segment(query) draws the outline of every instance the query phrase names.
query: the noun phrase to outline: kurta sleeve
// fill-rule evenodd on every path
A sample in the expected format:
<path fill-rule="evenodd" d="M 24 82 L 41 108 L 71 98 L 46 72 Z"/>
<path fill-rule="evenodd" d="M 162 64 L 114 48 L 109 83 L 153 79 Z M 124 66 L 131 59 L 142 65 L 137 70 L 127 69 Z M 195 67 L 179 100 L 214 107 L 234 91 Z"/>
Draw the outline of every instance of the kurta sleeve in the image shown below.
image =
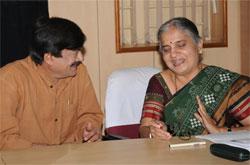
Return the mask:
<path fill-rule="evenodd" d="M 82 138 L 83 129 L 83 125 L 85 122 L 89 122 L 95 127 L 101 129 L 103 124 L 103 113 L 97 100 L 94 88 L 89 75 L 85 66 L 83 69 L 81 73 L 80 71 L 80 77 L 79 81 L 80 86 L 79 88 L 81 93 L 80 100 L 80 105 L 78 111 L 78 119 L 77 124 L 78 122 L 78 128 L 77 132 L 78 138 Z"/>
<path fill-rule="evenodd" d="M 4 69 L 0 69 L 0 150 L 5 149 L 16 149 L 27 148 L 32 146 L 32 143 L 24 139 L 20 139 L 19 126 L 19 122 L 16 116 L 16 112 L 18 111 L 18 105 L 19 97 L 17 80 L 14 78 L 16 77 L 14 74 L 7 71 L 4 71 Z"/>

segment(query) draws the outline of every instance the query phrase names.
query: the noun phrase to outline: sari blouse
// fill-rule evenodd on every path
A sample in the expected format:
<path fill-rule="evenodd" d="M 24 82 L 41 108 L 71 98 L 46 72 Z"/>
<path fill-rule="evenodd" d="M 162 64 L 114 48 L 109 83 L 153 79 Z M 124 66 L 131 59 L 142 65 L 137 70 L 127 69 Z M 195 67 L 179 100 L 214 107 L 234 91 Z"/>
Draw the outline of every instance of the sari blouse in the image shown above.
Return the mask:
<path fill-rule="evenodd" d="M 219 105 L 214 111 L 211 117 L 215 121 L 217 126 L 236 127 L 241 126 L 239 121 L 243 120 L 249 116 L 250 114 L 249 102 L 250 102 L 249 94 L 250 88 L 249 77 L 240 75 L 238 77 L 227 90 L 225 96 L 222 101 Z M 150 80 L 148 86 L 144 102 L 142 114 L 142 118 L 151 118 L 156 120 L 160 120 L 165 122 L 164 111 L 166 109 L 166 105 L 175 97 L 181 92 L 183 88 L 173 95 L 171 94 L 169 89 L 161 74 L 159 73 L 153 76 Z M 167 125 L 170 133 L 174 132 L 168 124 Z M 206 135 L 206 129 L 201 133 Z M 207 66 L 212 68 L 215 66 Z M 180 123 L 183 121 L 179 121 Z"/>

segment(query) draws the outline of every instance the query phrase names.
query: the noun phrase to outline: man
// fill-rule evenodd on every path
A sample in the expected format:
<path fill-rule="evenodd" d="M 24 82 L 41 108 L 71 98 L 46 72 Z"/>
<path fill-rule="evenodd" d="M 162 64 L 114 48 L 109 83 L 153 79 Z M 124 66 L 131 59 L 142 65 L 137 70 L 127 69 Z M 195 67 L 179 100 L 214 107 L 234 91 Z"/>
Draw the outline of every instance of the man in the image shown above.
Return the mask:
<path fill-rule="evenodd" d="M 36 22 L 31 43 L 30 56 L 24 59 L 11 63 L 0 69 L 0 142 L 0 149 L 14 149 L 27 148 L 33 145 L 52 145 L 76 142 L 89 142 L 101 140 L 101 130 L 103 118 L 103 114 L 97 101 L 93 86 L 85 66 L 81 63 L 83 60 L 83 55 L 81 51 L 86 38 L 80 28 L 74 23 L 66 19 L 53 17 L 55 18 L 41 18 Z"/>

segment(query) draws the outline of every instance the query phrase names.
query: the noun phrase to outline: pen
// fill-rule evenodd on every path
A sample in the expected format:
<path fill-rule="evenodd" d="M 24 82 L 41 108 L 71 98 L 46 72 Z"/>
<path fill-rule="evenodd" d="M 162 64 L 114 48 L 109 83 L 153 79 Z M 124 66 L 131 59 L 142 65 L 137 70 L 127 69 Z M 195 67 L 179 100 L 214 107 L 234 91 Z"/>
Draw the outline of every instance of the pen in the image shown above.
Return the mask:
<path fill-rule="evenodd" d="M 193 142 L 185 143 L 171 144 L 168 146 L 171 148 L 188 147 L 191 146 L 197 146 L 206 144 L 206 142 L 205 141 L 202 141 L 198 142 Z"/>

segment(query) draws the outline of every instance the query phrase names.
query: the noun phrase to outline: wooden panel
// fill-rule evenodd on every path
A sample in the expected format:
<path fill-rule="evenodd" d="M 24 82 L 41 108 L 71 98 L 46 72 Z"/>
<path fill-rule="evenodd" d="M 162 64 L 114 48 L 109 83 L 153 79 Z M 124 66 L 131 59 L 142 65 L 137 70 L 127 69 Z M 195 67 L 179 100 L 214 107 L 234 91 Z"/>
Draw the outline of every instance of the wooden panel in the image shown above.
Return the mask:
<path fill-rule="evenodd" d="M 242 0 L 240 3 L 240 19 L 241 31 L 241 70 L 242 74 L 248 75 L 249 77 L 250 73 L 250 48 L 249 50 L 250 44 L 250 7 L 250 1 L 248 1 Z"/>

